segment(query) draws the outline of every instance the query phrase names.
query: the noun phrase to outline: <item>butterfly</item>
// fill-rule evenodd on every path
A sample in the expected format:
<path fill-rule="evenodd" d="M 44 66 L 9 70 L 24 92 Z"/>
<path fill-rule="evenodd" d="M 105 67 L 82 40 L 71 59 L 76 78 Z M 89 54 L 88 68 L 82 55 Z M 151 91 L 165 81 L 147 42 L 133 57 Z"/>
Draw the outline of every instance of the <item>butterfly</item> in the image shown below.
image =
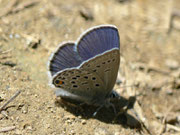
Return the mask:
<path fill-rule="evenodd" d="M 88 104 L 89 105 L 100 106 L 99 110 L 103 105 L 108 106 L 112 104 L 108 102 L 112 94 L 116 94 L 116 92 L 112 90 L 115 84 L 120 63 L 120 40 L 118 30 L 115 25 L 100 25 L 91 28 L 87 30 L 82 34 L 80 36 L 76 42 L 64 42 L 59 45 L 57 49 L 50 57 L 48 64 L 48 73 L 50 78 L 50 82 L 53 87 L 58 88 L 55 92 L 56 96 L 59 96 L 64 99 L 68 99 Z"/>

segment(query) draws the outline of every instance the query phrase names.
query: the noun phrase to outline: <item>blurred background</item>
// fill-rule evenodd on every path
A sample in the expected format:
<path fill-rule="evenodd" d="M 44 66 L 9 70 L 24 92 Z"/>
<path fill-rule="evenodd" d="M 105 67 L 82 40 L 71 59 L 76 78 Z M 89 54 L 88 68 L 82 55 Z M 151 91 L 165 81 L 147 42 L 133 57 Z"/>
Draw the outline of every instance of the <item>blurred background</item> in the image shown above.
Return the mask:
<path fill-rule="evenodd" d="M 4 110 L 0 114 L 0 133 L 11 134 L 29 134 L 33 135 L 40 134 L 97 134 L 113 134 L 137 134 L 176 135 L 180 134 L 180 36 L 180 0 L 90 0 L 88 1 L 82 0 L 0 0 L 0 107 L 17 91 L 21 89 L 21 94 Z M 133 107 L 138 116 L 131 114 L 131 112 L 127 112 L 124 122 L 113 122 L 114 118 L 109 118 L 112 113 L 106 113 L 106 109 L 101 111 L 99 118 L 87 118 L 83 111 L 79 115 L 79 112 L 75 115 L 64 108 L 57 106 L 55 103 L 56 98 L 53 92 L 54 90 L 48 86 L 48 79 L 46 66 L 50 55 L 62 41 L 75 41 L 83 31 L 89 28 L 101 24 L 112 24 L 117 26 L 120 36 L 121 50 L 121 60 L 117 83 L 114 89 L 123 97 L 127 99 L 132 96 L 136 97 Z M 136 119 L 140 122 L 142 127 L 137 129 L 136 123 L 132 119 Z M 122 117 L 118 117 L 117 121 L 121 121 Z M 6 133 L 3 129 L 9 129 Z M 78 111 L 75 108 L 74 112 Z"/>

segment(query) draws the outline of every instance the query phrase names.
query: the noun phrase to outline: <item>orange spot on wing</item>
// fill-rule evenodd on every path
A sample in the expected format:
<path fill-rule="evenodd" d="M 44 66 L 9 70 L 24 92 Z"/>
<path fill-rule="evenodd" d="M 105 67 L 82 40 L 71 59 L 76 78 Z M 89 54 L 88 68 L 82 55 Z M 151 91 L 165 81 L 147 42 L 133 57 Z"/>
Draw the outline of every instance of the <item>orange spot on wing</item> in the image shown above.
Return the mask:
<path fill-rule="evenodd" d="M 63 81 L 59 81 L 59 84 L 64 84 L 64 82 Z"/>

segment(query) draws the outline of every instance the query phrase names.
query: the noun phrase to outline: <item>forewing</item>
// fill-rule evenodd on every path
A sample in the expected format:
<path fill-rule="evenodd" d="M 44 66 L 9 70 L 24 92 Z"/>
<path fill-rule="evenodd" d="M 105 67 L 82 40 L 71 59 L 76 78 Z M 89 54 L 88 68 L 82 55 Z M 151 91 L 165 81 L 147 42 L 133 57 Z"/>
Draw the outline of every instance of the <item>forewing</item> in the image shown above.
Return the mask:
<path fill-rule="evenodd" d="M 115 48 L 119 49 L 120 47 L 119 36 L 117 28 L 115 26 L 107 25 L 102 25 L 104 26 L 100 26 L 92 28 L 88 30 L 81 36 L 77 42 L 77 48 L 76 48 L 79 55 L 82 59 L 83 60 L 85 61 L 89 59 L 94 57 L 95 56 L 103 53 L 114 48 Z"/>

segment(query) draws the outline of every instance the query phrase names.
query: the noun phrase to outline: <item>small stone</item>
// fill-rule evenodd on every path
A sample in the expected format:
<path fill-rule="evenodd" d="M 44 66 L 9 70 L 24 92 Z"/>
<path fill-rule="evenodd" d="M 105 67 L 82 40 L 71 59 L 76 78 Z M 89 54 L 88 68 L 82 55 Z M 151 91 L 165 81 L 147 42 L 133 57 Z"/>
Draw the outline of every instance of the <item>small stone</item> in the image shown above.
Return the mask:
<path fill-rule="evenodd" d="M 171 89 L 167 89 L 165 90 L 167 95 L 173 95 L 173 90 Z"/>
<path fill-rule="evenodd" d="M 20 35 L 19 34 L 15 34 L 14 37 L 16 38 L 20 38 Z"/>
<path fill-rule="evenodd" d="M 177 121 L 180 125 L 180 113 L 177 117 Z"/>
<path fill-rule="evenodd" d="M 167 116 L 165 121 L 167 122 L 165 123 L 174 124 L 177 122 L 177 115 L 173 113 L 172 113 L 168 115 Z"/>
<path fill-rule="evenodd" d="M 2 110 L 1 113 L 4 117 L 8 118 L 8 114 L 7 111 Z"/>
<path fill-rule="evenodd" d="M 177 16 L 178 17 L 174 17 L 173 21 L 173 25 L 172 23 L 174 29 L 180 30 L 180 21 L 178 15 L 179 17 L 179 13 L 180 12 L 176 13 L 177 12 L 173 13 L 173 16 Z M 178 8 L 178 10 L 179 10 L 179 9 Z"/>
<path fill-rule="evenodd" d="M 18 129 L 16 129 L 15 134 L 17 135 L 21 135 L 22 133 L 22 131 Z"/>
<path fill-rule="evenodd" d="M 20 121 L 20 118 L 19 117 L 15 117 L 16 122 L 17 121 Z"/>
<path fill-rule="evenodd" d="M 65 121 L 67 124 L 72 124 L 73 121 L 69 119 Z"/>
<path fill-rule="evenodd" d="M 0 98 L 0 102 L 4 100 L 1 96 Z"/>
<path fill-rule="evenodd" d="M 180 79 L 176 80 L 175 79 L 173 86 L 174 89 L 180 89 Z"/>
<path fill-rule="evenodd" d="M 23 129 L 32 130 L 33 130 L 32 126 L 29 124 L 24 124 Z"/>
<path fill-rule="evenodd" d="M 65 122 L 68 124 L 72 124 L 73 122 L 76 118 L 74 115 L 68 115 L 64 117 Z"/>
<path fill-rule="evenodd" d="M 50 124 L 46 124 L 45 126 L 47 129 L 51 127 L 51 125 Z"/>
<path fill-rule="evenodd" d="M 51 108 L 50 111 L 52 113 L 56 112 L 55 111 L 54 108 Z"/>
<path fill-rule="evenodd" d="M 172 59 L 167 59 L 165 62 L 166 65 L 169 69 L 174 70 L 178 69 L 179 68 L 179 64 L 176 60 Z"/>
<path fill-rule="evenodd" d="M 4 114 L 3 116 L 0 112 L 0 120 L 4 118 Z"/>
<path fill-rule="evenodd" d="M 151 85 L 152 90 L 156 91 L 154 90 L 160 90 L 166 83 L 167 85 L 168 79 L 165 78 L 165 79 L 158 80 L 154 81 L 153 82 Z"/>
<path fill-rule="evenodd" d="M 36 35 L 23 35 L 24 38 L 25 36 L 26 42 L 27 47 L 29 47 L 33 49 L 37 49 L 41 42 L 40 38 Z"/>
<path fill-rule="evenodd" d="M 156 135 L 157 133 L 157 135 L 162 133 L 164 129 L 164 125 L 156 121 L 149 121 L 150 123 L 150 127 L 148 128 L 152 129 L 152 132 L 153 130 Z"/>
<path fill-rule="evenodd" d="M 79 12 L 80 12 L 80 15 L 86 20 L 88 20 L 92 21 L 94 19 L 93 14 L 91 10 L 87 8 L 81 8 Z"/>
<path fill-rule="evenodd" d="M 180 69 L 177 70 L 171 73 L 171 75 L 175 78 L 180 78 Z"/>
<path fill-rule="evenodd" d="M 76 118 L 81 119 L 82 119 L 82 116 L 79 116 Z"/>
<path fill-rule="evenodd" d="M 25 105 L 22 107 L 22 113 L 26 114 L 27 112 L 28 114 L 28 107 L 29 106 Z"/>
<path fill-rule="evenodd" d="M 87 123 L 86 120 L 82 120 L 81 123 L 81 124 L 85 125 Z"/>
<path fill-rule="evenodd" d="M 73 115 L 68 115 L 64 117 L 66 120 L 72 119 L 70 120 L 75 120 L 76 117 Z"/>
<path fill-rule="evenodd" d="M 151 106 L 152 111 L 154 114 L 156 118 L 160 119 L 164 118 L 164 115 L 160 112 L 158 111 L 158 107 L 156 105 L 152 104 L 152 108 Z"/>

